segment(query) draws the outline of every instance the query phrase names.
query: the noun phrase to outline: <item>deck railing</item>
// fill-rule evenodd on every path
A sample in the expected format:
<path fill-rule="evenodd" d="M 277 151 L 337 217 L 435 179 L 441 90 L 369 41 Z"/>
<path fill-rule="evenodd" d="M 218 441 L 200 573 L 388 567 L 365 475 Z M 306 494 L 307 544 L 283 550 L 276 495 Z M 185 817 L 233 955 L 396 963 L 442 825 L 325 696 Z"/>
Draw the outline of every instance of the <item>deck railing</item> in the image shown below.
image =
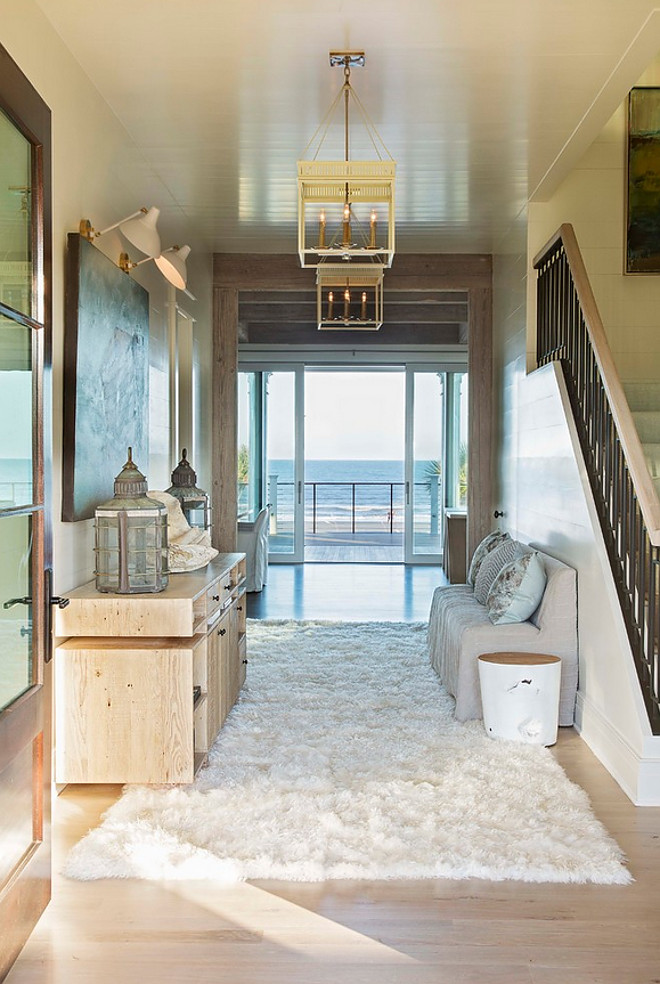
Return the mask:
<path fill-rule="evenodd" d="M 660 675 L 659 654 L 660 632 L 660 503 L 652 482 L 643 451 L 611 353 L 572 227 L 564 224 L 534 260 L 537 277 L 537 361 L 539 366 L 556 360 L 560 363 L 629 639 L 652 731 L 660 735 Z"/>
<path fill-rule="evenodd" d="M 305 507 L 305 527 L 308 532 L 316 534 L 322 524 L 334 529 L 353 533 L 397 533 L 403 531 L 405 504 L 411 492 L 408 482 L 350 481 L 306 481 L 304 485 Z M 427 480 L 414 483 L 413 502 L 417 528 L 428 525 L 428 533 L 438 535 L 441 497 L 441 484 L 438 476 L 430 476 Z M 268 493 L 271 510 L 271 532 L 293 523 L 294 482 L 270 479 Z"/>

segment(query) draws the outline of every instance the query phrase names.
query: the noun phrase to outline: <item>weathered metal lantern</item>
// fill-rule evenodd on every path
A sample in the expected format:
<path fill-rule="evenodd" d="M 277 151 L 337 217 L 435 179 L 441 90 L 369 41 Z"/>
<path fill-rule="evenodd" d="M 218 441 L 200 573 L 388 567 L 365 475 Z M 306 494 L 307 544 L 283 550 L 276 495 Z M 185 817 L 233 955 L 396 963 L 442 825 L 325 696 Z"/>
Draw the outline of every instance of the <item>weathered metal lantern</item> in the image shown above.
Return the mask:
<path fill-rule="evenodd" d="M 183 512 L 189 526 L 204 529 L 211 529 L 211 507 L 208 493 L 196 486 L 197 475 L 187 459 L 187 452 L 185 447 L 182 451 L 182 457 L 178 465 L 171 474 L 172 486 L 165 491 L 179 500 Z"/>
<path fill-rule="evenodd" d="M 128 447 L 128 461 L 114 481 L 114 498 L 96 507 L 95 514 L 96 587 L 98 591 L 124 594 L 137 593 L 154 593 L 162 591 L 168 583 L 168 558 L 167 509 L 163 504 L 147 496 L 147 480 L 132 461 L 132 448 Z"/>

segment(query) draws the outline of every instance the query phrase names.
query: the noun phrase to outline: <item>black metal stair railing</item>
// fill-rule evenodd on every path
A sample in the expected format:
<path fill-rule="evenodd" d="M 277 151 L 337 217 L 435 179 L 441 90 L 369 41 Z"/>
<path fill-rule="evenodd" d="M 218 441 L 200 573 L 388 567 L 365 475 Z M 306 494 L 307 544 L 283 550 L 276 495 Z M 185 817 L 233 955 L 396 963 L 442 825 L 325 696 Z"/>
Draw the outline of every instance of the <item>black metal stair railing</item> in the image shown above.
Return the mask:
<path fill-rule="evenodd" d="M 660 533 L 658 521 L 660 506 L 605 338 L 572 228 L 565 225 L 534 261 L 537 277 L 537 365 L 559 361 L 567 392 L 638 675 L 653 735 L 660 735 L 660 571 Z"/>

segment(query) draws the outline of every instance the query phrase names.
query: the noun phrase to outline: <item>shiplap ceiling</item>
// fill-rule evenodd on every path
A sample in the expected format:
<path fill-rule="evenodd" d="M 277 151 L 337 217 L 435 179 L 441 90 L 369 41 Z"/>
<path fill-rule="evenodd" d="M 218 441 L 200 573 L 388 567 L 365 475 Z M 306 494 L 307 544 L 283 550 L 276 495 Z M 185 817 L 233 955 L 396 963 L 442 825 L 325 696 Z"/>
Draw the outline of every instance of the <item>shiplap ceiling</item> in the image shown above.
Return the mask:
<path fill-rule="evenodd" d="M 163 209 L 163 221 L 199 248 L 233 252 L 296 252 L 296 163 L 341 84 L 341 70 L 329 67 L 329 49 L 365 49 L 367 66 L 353 71 L 353 84 L 397 163 L 397 247 L 402 252 L 491 252 L 533 193 L 547 192 L 588 145 L 660 47 L 660 18 L 649 0 L 335 0 L 323 3 L 314 0 L 169 0 L 40 0 L 41 8 L 135 142 L 143 192 Z M 327 144 L 340 139 L 340 123 Z"/>

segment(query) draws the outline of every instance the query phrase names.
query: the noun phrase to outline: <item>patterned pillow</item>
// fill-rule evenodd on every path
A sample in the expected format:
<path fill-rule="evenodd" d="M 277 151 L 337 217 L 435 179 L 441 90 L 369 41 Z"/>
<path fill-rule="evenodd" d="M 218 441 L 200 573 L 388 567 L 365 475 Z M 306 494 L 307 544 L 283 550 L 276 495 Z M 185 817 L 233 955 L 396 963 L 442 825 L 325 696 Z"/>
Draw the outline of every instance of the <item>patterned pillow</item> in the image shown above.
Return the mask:
<path fill-rule="evenodd" d="M 490 533 L 480 542 L 474 552 L 470 565 L 467 577 L 467 583 L 474 585 L 480 567 L 486 555 L 496 548 L 506 540 L 510 539 L 509 534 L 498 530 Z"/>
<path fill-rule="evenodd" d="M 507 538 L 486 555 L 478 570 L 474 585 L 474 596 L 480 604 L 485 605 L 491 586 L 505 565 L 523 556 L 524 551 L 519 543 L 513 539 Z"/>
<path fill-rule="evenodd" d="M 528 553 L 506 565 L 497 576 L 490 589 L 486 603 L 490 620 L 495 624 L 506 624 L 524 621 L 530 617 L 540 603 L 546 585 L 546 573 L 542 560 L 536 551 Z"/>

